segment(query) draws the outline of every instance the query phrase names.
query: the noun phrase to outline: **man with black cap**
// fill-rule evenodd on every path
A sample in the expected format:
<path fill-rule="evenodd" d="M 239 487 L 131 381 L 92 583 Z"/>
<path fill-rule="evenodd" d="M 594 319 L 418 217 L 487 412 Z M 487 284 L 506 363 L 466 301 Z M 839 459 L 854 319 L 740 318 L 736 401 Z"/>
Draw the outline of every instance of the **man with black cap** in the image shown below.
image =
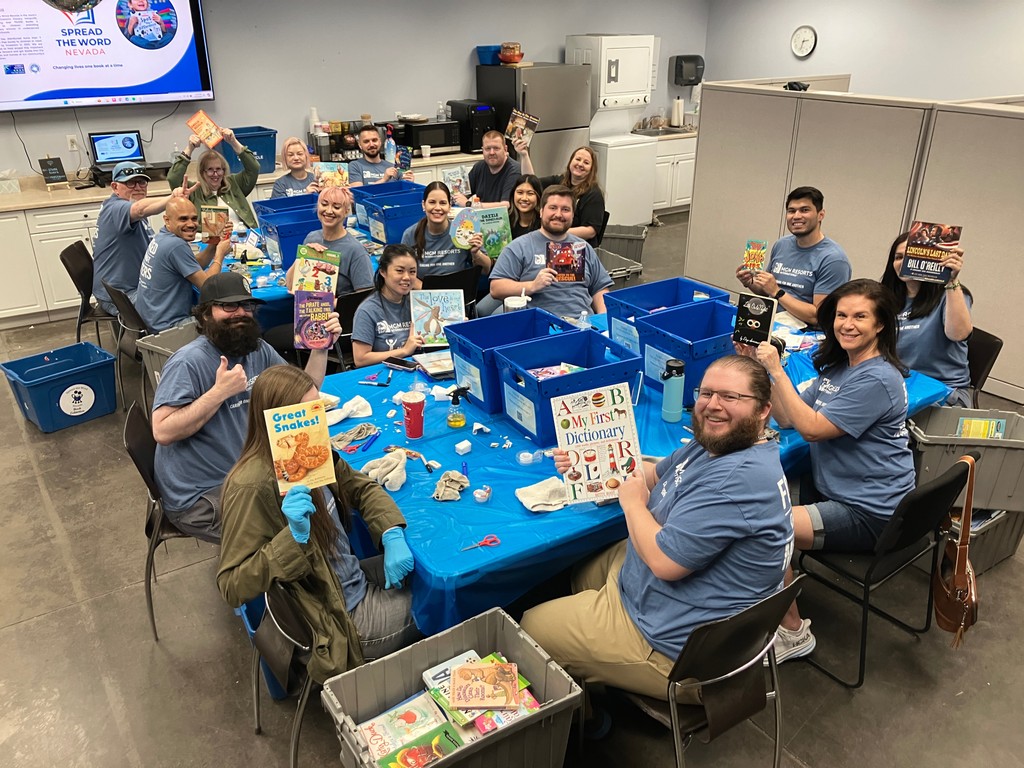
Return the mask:
<path fill-rule="evenodd" d="M 158 444 L 156 454 L 156 479 L 162 494 L 165 512 L 173 524 L 187 534 L 216 543 L 220 540 L 220 486 L 239 456 L 247 431 L 248 404 L 252 385 L 263 369 L 286 362 L 262 338 L 253 312 L 262 301 L 253 297 L 243 274 L 224 272 L 211 276 L 201 285 L 199 303 L 192 311 L 201 336 L 173 354 L 163 368 L 154 398 L 152 420 L 154 436 Z M 326 372 L 327 350 L 311 350 L 305 369 L 319 387 Z M 332 313 L 325 327 L 333 336 L 342 332 L 337 313 Z"/>
<path fill-rule="evenodd" d="M 94 270 L 93 293 L 101 307 L 110 314 L 116 315 L 117 311 L 103 285 L 102 280 L 125 292 L 133 301 L 138 284 L 141 263 L 154 234 L 147 218 L 163 211 L 172 197 L 186 197 L 196 188 L 173 190 L 171 197 L 147 198 L 149 178 L 140 164 L 127 161 L 116 165 L 112 173 L 111 189 L 113 194 L 102 204 L 97 221 L 98 231 L 94 246 Z"/>

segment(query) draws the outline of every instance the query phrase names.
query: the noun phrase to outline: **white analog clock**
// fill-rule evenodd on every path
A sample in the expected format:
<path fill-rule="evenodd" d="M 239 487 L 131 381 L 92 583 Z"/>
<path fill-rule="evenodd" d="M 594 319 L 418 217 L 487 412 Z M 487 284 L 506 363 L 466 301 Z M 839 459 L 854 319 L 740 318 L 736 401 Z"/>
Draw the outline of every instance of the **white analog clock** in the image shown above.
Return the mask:
<path fill-rule="evenodd" d="M 813 27 L 806 25 L 802 25 L 793 32 L 791 39 L 791 47 L 793 54 L 799 58 L 806 58 L 814 51 L 817 41 L 817 33 Z"/>

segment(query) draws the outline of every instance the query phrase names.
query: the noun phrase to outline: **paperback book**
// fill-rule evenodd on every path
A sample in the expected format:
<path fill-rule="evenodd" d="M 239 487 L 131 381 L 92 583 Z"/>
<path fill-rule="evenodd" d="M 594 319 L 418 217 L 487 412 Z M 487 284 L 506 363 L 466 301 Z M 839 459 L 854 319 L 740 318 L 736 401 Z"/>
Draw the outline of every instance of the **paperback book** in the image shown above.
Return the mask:
<path fill-rule="evenodd" d="M 325 250 L 321 251 L 311 246 L 302 245 L 298 247 L 293 274 L 293 290 L 298 291 L 327 292 L 334 293 L 340 262 L 340 253 Z"/>
<path fill-rule="evenodd" d="M 1006 418 L 972 418 L 960 417 L 957 422 L 956 437 L 961 438 L 1004 439 L 1006 431 Z"/>
<path fill-rule="evenodd" d="M 483 240 L 482 248 L 492 260 L 497 259 L 503 249 L 511 242 L 512 232 L 507 210 L 502 207 L 481 209 L 465 208 L 456 214 L 450 227 L 450 235 L 457 248 L 470 249 L 473 236 L 480 233 Z"/>
<path fill-rule="evenodd" d="M 539 123 L 539 118 L 516 109 L 513 109 L 505 132 L 505 137 L 514 144 L 516 142 L 522 140 L 528 147 L 530 143 Z"/>
<path fill-rule="evenodd" d="M 451 754 L 463 745 L 463 741 L 451 724 L 445 723 L 419 736 L 383 758 L 378 759 L 377 764 L 381 768 L 418 768 L 432 764 Z"/>
<path fill-rule="evenodd" d="M 189 127 L 195 135 L 199 137 L 208 147 L 212 149 L 218 145 L 223 139 L 220 126 L 210 118 L 204 110 L 200 109 L 191 117 L 186 122 Z"/>
<path fill-rule="evenodd" d="M 421 353 L 412 356 L 412 358 L 429 377 L 437 379 L 449 379 L 454 377 L 454 366 L 449 349 L 443 349 L 438 351 Z"/>
<path fill-rule="evenodd" d="M 335 296 L 333 292 L 315 291 L 296 291 L 294 297 L 294 345 L 296 349 L 316 350 L 329 348 L 332 342 L 331 333 L 327 330 L 326 325 L 334 308 Z"/>
<path fill-rule="evenodd" d="M 396 152 L 395 165 L 400 175 L 411 170 L 413 155 L 413 148 L 409 146 L 397 145 Z"/>
<path fill-rule="evenodd" d="M 520 702 L 520 693 L 518 683 L 518 669 L 515 663 L 493 661 L 488 663 L 481 661 L 452 666 L 450 688 L 450 702 L 452 707 L 461 710 L 471 709 L 497 710 L 518 709 Z"/>
<path fill-rule="evenodd" d="M 441 169 L 441 180 L 446 185 L 453 196 L 458 192 L 468 197 L 472 195 L 471 186 L 469 180 L 468 168 L 464 165 L 460 165 L 452 168 Z"/>
<path fill-rule="evenodd" d="M 424 337 L 424 346 L 447 346 L 448 342 L 445 335 L 445 327 L 451 323 L 462 322 L 465 318 L 465 303 L 462 289 L 437 289 L 435 290 L 411 290 L 412 318 L 414 331 Z"/>
<path fill-rule="evenodd" d="M 230 213 L 228 207 L 216 206 L 207 206 L 203 205 L 200 209 L 200 222 L 201 240 L 210 243 L 230 238 L 232 227 L 230 223 Z"/>
<path fill-rule="evenodd" d="M 446 720 L 437 705 L 427 692 L 420 692 L 390 710 L 359 725 L 359 731 L 366 740 L 372 760 L 379 760 L 407 745 L 419 736 L 445 724 Z"/>
<path fill-rule="evenodd" d="M 556 272 L 556 282 L 581 282 L 585 280 L 585 252 L 586 244 L 582 242 L 547 242 L 546 266 Z"/>
<path fill-rule="evenodd" d="M 579 392 L 556 396 L 551 401 L 557 444 L 569 454 L 570 467 L 563 476 L 569 503 L 594 502 L 617 498 L 618 490 L 625 478 L 639 466 L 641 452 L 629 384 L 623 382 Z"/>
<path fill-rule="evenodd" d="M 751 294 L 741 293 L 738 299 L 737 315 L 733 335 L 733 340 L 739 343 L 754 346 L 770 340 L 778 303 L 774 298 Z"/>
<path fill-rule="evenodd" d="M 900 276 L 926 282 L 945 283 L 951 279 L 951 269 L 942 266 L 942 262 L 955 249 L 959 247 L 962 230 L 961 226 L 915 221 L 910 228 L 906 248 L 906 253 L 899 272 Z"/>
<path fill-rule="evenodd" d="M 314 162 L 312 165 L 313 173 L 317 183 L 323 188 L 336 187 L 347 187 L 349 182 L 349 178 L 346 164 L 338 162 Z"/>
<path fill-rule="evenodd" d="M 540 705 L 529 690 L 520 690 L 520 704 L 517 710 L 490 710 L 474 719 L 474 725 L 481 734 L 485 734 L 503 727 L 521 717 L 539 709 Z"/>
<path fill-rule="evenodd" d="M 330 459 L 331 453 L 325 403 L 319 399 L 288 406 L 265 410 L 264 415 L 269 436 L 272 458 L 280 494 L 285 495 L 293 486 L 301 484 L 311 488 L 319 487 L 335 482 L 334 464 Z"/>
<path fill-rule="evenodd" d="M 475 718 L 483 714 L 486 710 L 472 711 L 462 711 L 454 708 L 451 704 L 450 698 L 451 690 L 451 673 L 452 667 L 465 663 L 479 661 L 479 654 L 474 650 L 469 650 L 435 666 L 425 671 L 422 677 L 429 694 L 445 713 L 446 717 L 458 726 L 471 726 Z"/>
<path fill-rule="evenodd" d="M 767 258 L 767 241 L 753 239 L 747 241 L 743 259 L 743 265 L 744 269 L 759 271 L 764 269 Z"/>

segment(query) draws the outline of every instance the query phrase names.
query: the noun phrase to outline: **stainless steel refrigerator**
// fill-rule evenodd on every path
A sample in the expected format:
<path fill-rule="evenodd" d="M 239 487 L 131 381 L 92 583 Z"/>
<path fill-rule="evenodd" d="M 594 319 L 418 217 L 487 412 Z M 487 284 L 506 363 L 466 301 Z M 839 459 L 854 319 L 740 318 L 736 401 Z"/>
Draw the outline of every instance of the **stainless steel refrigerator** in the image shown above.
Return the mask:
<path fill-rule="evenodd" d="M 477 66 L 477 99 L 494 107 L 496 111 L 496 129 L 504 133 L 513 107 L 539 118 L 539 125 L 530 145 L 530 155 L 537 175 L 542 176 L 563 172 L 573 150 L 589 143 L 591 117 L 591 65 L 537 62 L 531 67 Z"/>

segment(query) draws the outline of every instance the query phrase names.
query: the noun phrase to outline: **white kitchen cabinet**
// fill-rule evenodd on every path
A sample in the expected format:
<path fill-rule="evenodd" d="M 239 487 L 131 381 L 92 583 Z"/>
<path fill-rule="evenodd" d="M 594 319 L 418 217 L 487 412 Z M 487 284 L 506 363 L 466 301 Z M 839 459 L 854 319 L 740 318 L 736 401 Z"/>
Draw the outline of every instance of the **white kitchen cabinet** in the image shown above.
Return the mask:
<path fill-rule="evenodd" d="M 654 210 L 661 210 L 670 207 L 672 191 L 674 160 L 670 158 L 661 158 L 659 157 L 656 162 L 655 169 L 655 181 L 653 206 Z"/>
<path fill-rule="evenodd" d="M 0 251 L 0 262 L 5 278 L 0 284 L 0 319 L 46 310 L 46 302 L 33 252 L 33 245 L 28 229 L 25 212 L 0 213 L 0 242 L 4 243 Z"/>
<path fill-rule="evenodd" d="M 434 181 L 439 180 L 440 176 L 438 170 L 438 166 L 431 166 L 427 167 L 416 167 L 412 168 L 414 175 L 414 182 L 420 184 L 426 185 Z"/>
<path fill-rule="evenodd" d="M 67 247 L 80 240 L 84 240 L 91 249 L 95 228 L 80 228 L 60 231 L 39 233 L 30 236 L 47 309 L 76 308 L 80 306 L 80 298 L 72 281 L 60 260 L 60 253 Z"/>
<path fill-rule="evenodd" d="M 678 139 L 666 139 L 658 141 L 655 180 L 655 191 L 654 210 L 662 210 L 687 207 L 691 204 L 695 164 L 696 142 L 695 136 Z"/>
<path fill-rule="evenodd" d="M 254 192 L 249 195 L 250 199 L 254 199 L 260 201 L 270 199 L 273 189 L 273 184 L 260 184 L 255 187 Z"/>
<path fill-rule="evenodd" d="M 683 155 L 678 157 L 673 166 L 672 185 L 671 207 L 689 206 L 692 199 L 695 163 L 695 155 Z"/>

